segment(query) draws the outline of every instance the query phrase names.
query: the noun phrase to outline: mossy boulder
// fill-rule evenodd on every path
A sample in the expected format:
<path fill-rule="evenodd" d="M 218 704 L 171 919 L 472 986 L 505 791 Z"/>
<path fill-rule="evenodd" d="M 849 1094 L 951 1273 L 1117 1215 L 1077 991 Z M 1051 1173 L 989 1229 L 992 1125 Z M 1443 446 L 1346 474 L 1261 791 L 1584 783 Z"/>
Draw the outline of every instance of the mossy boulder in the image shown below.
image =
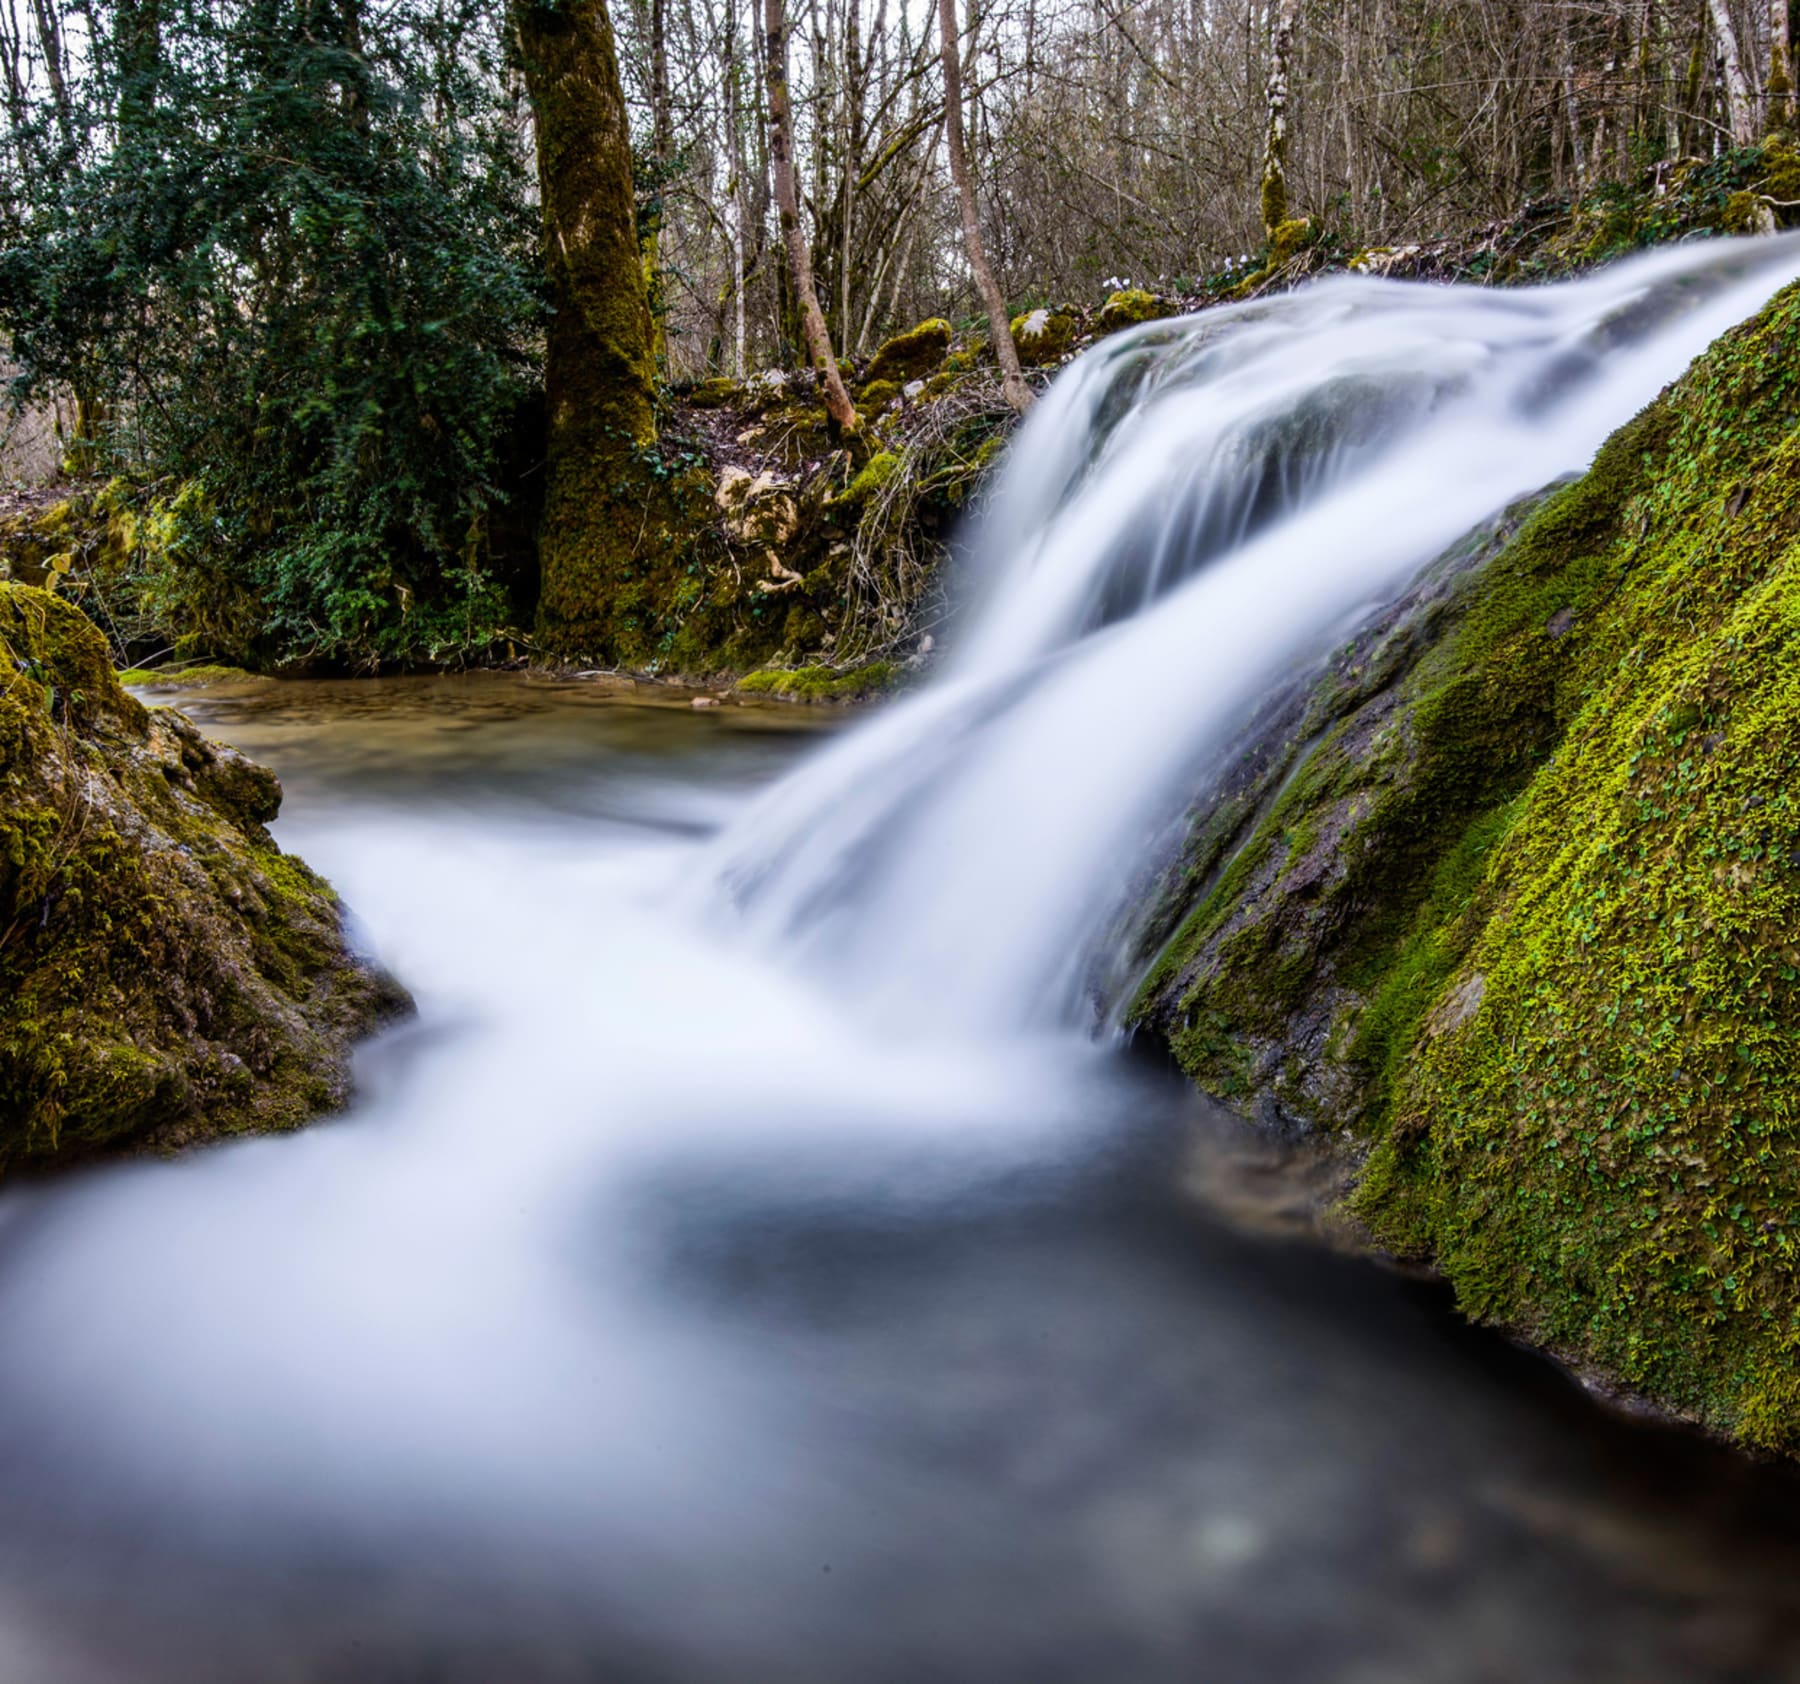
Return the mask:
<path fill-rule="evenodd" d="M 75 606 L 31 586 L 0 583 L 0 1174 L 138 1146 L 168 1147 L 245 1131 L 294 1127 L 344 1101 L 353 1040 L 408 1005 L 399 987 L 345 948 L 340 905 L 328 885 L 275 845 L 266 828 L 282 799 L 276 777 L 230 749 L 211 743 L 180 713 L 147 709 L 120 686 L 99 633 Z"/>
<path fill-rule="evenodd" d="M 1275 706 L 1233 781 L 1210 797 L 1161 888 L 1175 928 L 1135 1007 L 1199 1082 L 1247 1110 L 1354 1132 L 1369 1155 L 1354 1207 L 1385 1247 L 1436 1262 L 1471 1315 L 1505 1325 L 1718 1430 L 1767 1449 L 1800 1450 L 1800 675 L 1800 288 L 1789 288 L 1611 440 L 1584 477 L 1474 539 L 1336 656 L 1310 693 Z"/>
<path fill-rule="evenodd" d="M 741 405 L 746 391 L 739 382 L 723 377 L 713 377 L 699 382 L 680 394 L 681 400 L 689 409 L 706 411 Z"/>
<path fill-rule="evenodd" d="M 897 388 L 916 378 L 923 378 L 937 369 L 949 351 L 953 336 L 951 325 L 942 318 L 932 318 L 882 343 L 868 366 L 866 384 L 889 382 Z"/>
<path fill-rule="evenodd" d="M 1162 319 L 1175 313 L 1179 307 L 1175 301 L 1161 298 L 1143 289 L 1132 288 L 1116 291 L 1109 296 L 1101 307 L 1098 319 L 1100 332 L 1109 334 L 1147 322 Z"/>
<path fill-rule="evenodd" d="M 1041 307 L 1012 318 L 1010 330 L 1022 364 L 1028 367 L 1042 366 L 1061 360 L 1071 351 L 1078 324 L 1076 317 L 1070 312 Z"/>
<path fill-rule="evenodd" d="M 860 391 L 858 400 L 859 406 L 868 417 L 878 415 L 900 398 L 902 387 L 891 380 L 875 380 L 867 383 Z"/>

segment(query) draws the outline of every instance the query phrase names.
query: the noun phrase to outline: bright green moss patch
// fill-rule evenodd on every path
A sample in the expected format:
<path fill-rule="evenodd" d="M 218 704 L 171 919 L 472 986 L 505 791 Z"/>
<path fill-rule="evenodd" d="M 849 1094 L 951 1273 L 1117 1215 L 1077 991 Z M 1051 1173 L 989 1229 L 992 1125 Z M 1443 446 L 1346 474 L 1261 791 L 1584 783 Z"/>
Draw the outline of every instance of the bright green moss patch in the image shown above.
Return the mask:
<path fill-rule="evenodd" d="M 1098 325 L 1101 333 L 1108 334 L 1173 314 L 1178 306 L 1171 300 L 1164 300 L 1143 289 L 1126 289 L 1113 292 L 1103 303 L 1099 312 Z"/>
<path fill-rule="evenodd" d="M 738 689 L 747 693 L 770 695 L 792 700 L 815 701 L 845 700 L 882 691 L 892 686 L 898 675 L 898 669 L 893 662 L 877 661 L 846 671 L 822 665 L 791 669 L 770 669 L 752 673 L 740 681 Z"/>
<path fill-rule="evenodd" d="M 203 663 L 192 666 L 172 669 L 132 668 L 119 671 L 119 680 L 123 685 L 167 688 L 194 688 L 229 683 L 254 682 L 257 676 L 241 668 L 212 663 Z"/>

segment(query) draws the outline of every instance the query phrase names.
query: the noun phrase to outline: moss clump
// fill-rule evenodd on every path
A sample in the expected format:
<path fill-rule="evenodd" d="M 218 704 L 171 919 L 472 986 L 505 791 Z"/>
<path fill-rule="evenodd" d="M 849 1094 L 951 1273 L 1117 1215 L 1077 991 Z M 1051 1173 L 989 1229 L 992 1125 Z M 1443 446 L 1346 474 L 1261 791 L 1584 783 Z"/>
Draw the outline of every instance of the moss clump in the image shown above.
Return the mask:
<path fill-rule="evenodd" d="M 832 502 L 833 509 L 841 511 L 858 509 L 879 493 L 901 469 L 901 458 L 891 451 L 881 451 L 870 458 L 842 494 Z"/>
<path fill-rule="evenodd" d="M 1171 300 L 1162 299 L 1144 289 L 1127 289 L 1113 292 L 1106 300 L 1099 311 L 1099 328 L 1104 335 L 1146 322 L 1161 319 L 1175 312 L 1178 306 Z"/>
<path fill-rule="evenodd" d="M 1022 364 L 1029 367 L 1041 366 L 1061 360 L 1072 348 L 1077 326 L 1076 316 L 1068 312 L 1044 307 L 1014 317 L 1010 325 L 1012 336 Z"/>
<path fill-rule="evenodd" d="M 728 378 L 714 377 L 700 382 L 692 388 L 682 393 L 682 400 L 688 408 L 698 410 L 713 410 L 737 405 L 743 395 L 743 388 L 739 383 Z"/>
<path fill-rule="evenodd" d="M 898 669 L 893 662 L 877 661 L 846 671 L 823 665 L 791 669 L 769 669 L 748 674 L 738 685 L 739 690 L 750 694 L 769 695 L 791 700 L 814 702 L 847 700 L 876 693 L 891 688 L 898 678 Z"/>
<path fill-rule="evenodd" d="M 1800 1151 L 1800 946 L 1800 349 L 1800 289 L 1788 289 L 1605 446 L 1587 476 L 1553 496 L 1485 563 L 1426 584 L 1411 606 L 1344 651 L 1308 705 L 1302 742 L 1242 796 L 1237 825 L 1175 887 L 1189 908 L 1138 1005 L 1203 1083 L 1357 1129 L 1375 1144 L 1355 1207 L 1385 1246 L 1436 1260 L 1471 1314 L 1512 1326 L 1724 1431 L 1767 1448 L 1800 1449 Z"/>
<path fill-rule="evenodd" d="M 172 1145 L 247 1129 L 295 1126 L 344 1098 L 351 1039 L 406 1003 L 397 987 L 345 952 L 338 904 L 326 885 L 276 847 L 264 827 L 280 806 L 274 775 L 204 738 L 182 715 L 145 708 L 120 687 L 101 636 L 75 607 L 40 589 L 0 584 L 0 1127 L 0 1172 L 142 1144 Z"/>
<path fill-rule="evenodd" d="M 1276 225 L 1269 243 L 1267 267 L 1272 271 L 1282 268 L 1311 243 L 1315 235 L 1315 229 L 1310 220 L 1305 218 L 1284 219 Z"/>
<path fill-rule="evenodd" d="M 953 331 L 949 323 L 941 318 L 931 318 L 883 343 L 870 362 L 866 378 L 867 384 L 890 383 L 897 388 L 916 378 L 926 377 L 942 364 L 951 344 Z"/>
<path fill-rule="evenodd" d="M 859 395 L 859 407 L 869 416 L 878 415 L 898 399 L 901 393 L 901 387 L 890 380 L 875 380 L 864 386 Z"/>
<path fill-rule="evenodd" d="M 120 683 L 129 686 L 168 688 L 196 688 L 231 683 L 255 682 L 257 676 L 241 668 L 214 663 L 201 663 L 191 666 L 167 669 L 149 668 L 132 668 L 121 670 L 118 675 Z"/>

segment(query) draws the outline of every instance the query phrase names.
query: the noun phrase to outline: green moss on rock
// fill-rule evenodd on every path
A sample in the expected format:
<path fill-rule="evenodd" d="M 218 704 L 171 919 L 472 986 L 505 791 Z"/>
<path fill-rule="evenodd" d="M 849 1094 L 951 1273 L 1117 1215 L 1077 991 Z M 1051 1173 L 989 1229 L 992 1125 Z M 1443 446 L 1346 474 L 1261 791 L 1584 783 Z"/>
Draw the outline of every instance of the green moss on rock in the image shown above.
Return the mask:
<path fill-rule="evenodd" d="M 942 318 L 931 318 L 883 343 L 870 362 L 866 378 L 867 384 L 890 383 L 897 389 L 914 379 L 926 377 L 943 363 L 953 337 L 951 325 Z"/>
<path fill-rule="evenodd" d="M 1028 367 L 1042 366 L 1061 360 L 1072 348 L 1077 325 L 1076 318 L 1070 313 L 1045 307 L 1024 313 L 1012 319 L 1011 333 L 1022 364 Z"/>
<path fill-rule="evenodd" d="M 1800 1450 L 1800 945 L 1800 302 L 1791 287 L 1605 446 L 1589 473 L 1420 588 L 1411 602 L 1344 650 L 1306 704 L 1270 733 L 1256 776 L 1224 791 L 1167 887 L 1185 913 L 1137 1004 L 1199 1081 L 1242 1103 L 1354 1128 L 1374 1145 L 1355 1208 L 1386 1247 L 1436 1261 L 1470 1314 L 1507 1325 L 1720 1430 L 1769 1449 Z"/>
<path fill-rule="evenodd" d="M 129 687 L 183 688 L 209 687 L 221 684 L 257 682 L 257 676 L 241 668 L 215 663 L 202 663 L 178 668 L 132 668 L 121 670 L 118 675 L 120 683 Z"/>
<path fill-rule="evenodd" d="M 840 701 L 877 693 L 891 687 L 898 677 L 898 669 L 893 662 L 877 661 L 849 670 L 817 665 L 793 669 L 769 669 L 748 674 L 738 685 L 739 691 L 800 701 Z"/>
<path fill-rule="evenodd" d="M 1143 289 L 1127 289 L 1113 292 L 1106 300 L 1099 311 L 1099 327 L 1102 334 L 1109 334 L 1150 321 L 1158 320 L 1175 313 L 1179 307 L 1175 301 L 1163 299 Z"/>
<path fill-rule="evenodd" d="M 406 1004 L 397 986 L 345 951 L 339 906 L 329 887 L 276 847 L 264 826 L 280 806 L 275 777 L 230 749 L 209 743 L 181 714 L 145 708 L 119 685 L 100 635 L 75 607 L 38 588 L 0 584 L 0 1174 L 136 1145 L 172 1146 L 242 1130 L 294 1127 L 345 1098 L 351 1040 Z"/>

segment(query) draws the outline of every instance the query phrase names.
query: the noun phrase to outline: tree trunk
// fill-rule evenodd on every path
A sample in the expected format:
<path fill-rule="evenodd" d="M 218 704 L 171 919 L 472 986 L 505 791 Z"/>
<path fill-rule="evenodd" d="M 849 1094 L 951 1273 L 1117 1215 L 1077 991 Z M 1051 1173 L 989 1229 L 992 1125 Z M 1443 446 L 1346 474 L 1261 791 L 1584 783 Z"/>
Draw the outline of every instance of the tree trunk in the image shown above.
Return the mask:
<path fill-rule="evenodd" d="M 1558 27 L 1563 114 L 1567 139 L 1573 161 L 1575 191 L 1579 192 L 1588 175 L 1586 154 L 1582 138 L 1582 122 L 1575 80 L 1575 59 L 1569 33 L 1567 15 L 1565 11 L 1559 15 Z"/>
<path fill-rule="evenodd" d="M 1278 229 L 1290 219 L 1286 178 L 1287 115 L 1293 39 L 1300 0 L 1273 0 L 1269 71 L 1266 96 L 1267 115 L 1260 205 L 1266 240 L 1273 246 Z"/>
<path fill-rule="evenodd" d="M 551 313 L 546 352 L 547 433 L 545 503 L 540 536 L 539 632 L 548 647 L 563 653 L 604 653 L 602 626 L 648 526 L 653 488 L 640 454 L 655 438 L 651 323 L 636 227 L 631 148 L 611 26 L 602 0 L 515 0 L 515 17 L 535 127 Z"/>
<path fill-rule="evenodd" d="M 1770 0 L 1770 70 L 1768 86 L 1769 123 L 1771 128 L 1785 131 L 1791 128 L 1794 114 L 1794 91 L 1790 37 L 1789 0 Z"/>
<path fill-rule="evenodd" d="M 959 30 L 955 0 L 939 0 L 938 10 L 945 95 L 945 128 L 950 172 L 958 200 L 967 256 L 988 317 L 990 337 L 1001 371 L 1004 396 L 1015 411 L 1022 413 L 1030 407 L 1034 397 L 1024 378 L 1004 300 L 986 255 L 977 205 L 969 175 L 964 148 Z"/>
<path fill-rule="evenodd" d="M 1733 142 L 1739 146 L 1750 146 L 1757 139 L 1755 103 L 1744 64 L 1742 50 L 1728 0 L 1708 0 L 1715 35 L 1718 40 Z"/>
<path fill-rule="evenodd" d="M 843 434 L 855 434 L 858 420 L 841 377 L 817 296 L 807 239 L 799 218 L 792 151 L 793 130 L 787 82 L 786 33 L 783 0 L 764 0 L 765 56 L 771 163 L 779 214 L 791 279 L 805 340 L 806 354 L 823 379 L 828 414 L 834 429 Z"/>

